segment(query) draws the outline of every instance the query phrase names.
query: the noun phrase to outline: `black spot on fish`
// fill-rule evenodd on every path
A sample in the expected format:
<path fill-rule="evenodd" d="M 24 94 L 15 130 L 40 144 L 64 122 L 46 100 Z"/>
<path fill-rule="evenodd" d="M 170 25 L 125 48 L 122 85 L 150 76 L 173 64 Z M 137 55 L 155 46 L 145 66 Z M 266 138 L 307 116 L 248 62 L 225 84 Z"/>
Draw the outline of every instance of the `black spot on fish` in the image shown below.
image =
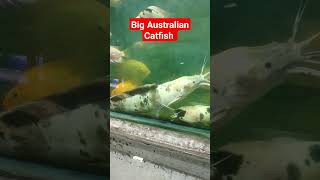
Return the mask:
<path fill-rule="evenodd" d="M 101 141 L 105 141 L 109 136 L 109 133 L 103 128 L 104 127 L 98 126 L 96 130 L 96 132 L 97 138 L 98 136 Z M 109 126 L 109 123 L 108 124 Z"/>
<path fill-rule="evenodd" d="M 265 64 L 265 68 L 270 69 L 272 66 L 273 65 L 269 62 L 268 62 L 266 63 Z"/>
<path fill-rule="evenodd" d="M 168 85 L 165 90 L 168 92 L 170 91 L 170 87 Z"/>
<path fill-rule="evenodd" d="M 175 112 L 177 115 L 176 120 L 180 120 L 183 119 L 184 115 L 185 117 L 186 111 L 181 109 L 176 109 Z"/>
<path fill-rule="evenodd" d="M 301 172 L 299 168 L 300 167 L 296 167 L 298 166 L 292 163 L 289 163 L 287 166 L 286 170 L 288 175 L 288 180 L 300 180 L 301 178 Z"/>
<path fill-rule="evenodd" d="M 216 88 L 212 87 L 214 93 L 216 94 L 220 93 L 219 92 Z"/>
<path fill-rule="evenodd" d="M 82 134 L 78 129 L 77 132 L 79 137 L 80 143 L 84 145 L 85 147 L 87 144 L 87 143 Z"/>
<path fill-rule="evenodd" d="M 200 121 L 202 121 L 204 117 L 204 116 L 201 112 L 200 114 Z"/>
<path fill-rule="evenodd" d="M 225 151 L 220 151 L 212 153 L 211 157 L 212 162 L 218 162 L 215 166 L 215 167 L 221 176 L 236 175 L 238 172 L 240 168 L 243 163 L 243 157 L 242 155 L 238 155 Z M 230 157 L 228 158 L 225 157 Z M 217 161 L 222 161 L 220 162 Z"/>
<path fill-rule="evenodd" d="M 310 167 L 310 162 L 307 158 L 305 161 L 306 166 Z"/>
<path fill-rule="evenodd" d="M 94 114 L 96 118 L 100 118 L 98 117 L 100 116 L 98 111 L 95 111 Z"/>
<path fill-rule="evenodd" d="M 319 144 L 315 144 L 309 147 L 310 155 L 313 161 L 318 162 L 316 163 L 320 162 L 320 146 Z"/>
<path fill-rule="evenodd" d="M 193 81 L 193 85 L 194 84 L 197 82 Z"/>
<path fill-rule="evenodd" d="M 147 105 L 148 105 L 148 99 L 146 97 L 143 102 Z"/>
<path fill-rule="evenodd" d="M 141 109 L 142 108 L 144 108 L 145 104 L 142 102 L 140 102 Z"/>

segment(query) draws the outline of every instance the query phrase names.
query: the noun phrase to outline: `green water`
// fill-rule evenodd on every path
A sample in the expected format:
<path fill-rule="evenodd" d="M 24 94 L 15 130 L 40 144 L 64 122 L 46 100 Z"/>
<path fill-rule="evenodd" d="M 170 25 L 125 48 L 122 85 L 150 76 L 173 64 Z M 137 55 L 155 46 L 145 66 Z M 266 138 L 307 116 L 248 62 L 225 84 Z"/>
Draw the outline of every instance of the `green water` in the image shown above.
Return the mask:
<path fill-rule="evenodd" d="M 150 75 L 143 81 L 142 85 L 152 83 L 161 84 L 178 78 L 184 76 L 188 76 L 200 74 L 205 57 L 209 59 L 210 53 L 210 0 L 165 0 L 161 1 L 155 0 L 123 0 L 122 6 L 115 8 L 111 8 L 110 30 L 112 34 L 111 45 L 118 46 L 121 50 L 128 49 L 128 59 L 135 59 L 145 64 L 150 70 Z M 128 19 L 138 16 L 139 12 L 151 5 L 159 7 L 170 13 L 170 17 L 186 17 L 191 18 L 191 25 L 192 29 L 189 31 L 180 31 L 177 42 L 148 43 L 144 45 L 148 48 L 138 47 L 132 47 L 134 43 L 138 42 L 142 40 L 141 32 L 128 30 Z M 198 89 L 183 100 L 170 106 L 173 108 L 189 105 L 210 105 L 210 93 L 208 89 Z M 121 75 L 113 76 L 113 72 L 118 68 L 117 65 L 111 65 L 111 74 L 112 78 L 121 79 Z M 208 60 L 205 66 L 207 72 L 209 70 L 210 64 Z M 194 7 L 196 3 L 197 8 Z"/>
<path fill-rule="evenodd" d="M 293 77 L 280 86 L 275 88 L 263 97 L 252 104 L 230 123 L 219 130 L 219 136 L 215 138 L 216 145 L 220 146 L 231 142 L 238 141 L 262 139 L 267 139 L 282 136 L 312 140 L 320 140 L 320 135 L 319 131 L 320 123 L 319 119 L 320 115 L 319 107 L 320 103 L 319 79 L 304 78 Z M 278 1 L 274 0 L 266 1 L 243 0 L 237 1 L 237 6 L 233 8 L 224 8 L 225 1 L 217 1 L 212 9 L 214 17 L 214 30 L 212 33 L 212 48 L 214 54 L 230 48 L 242 46 L 257 46 L 266 44 L 273 41 L 280 42 L 286 42 L 291 35 L 293 23 L 299 6 L 300 0 L 290 0 Z M 298 41 L 305 39 L 320 31 L 320 25 L 319 21 L 320 13 L 318 9 L 320 1 L 310 0 L 307 5 L 300 24 L 297 36 Z M 305 51 L 319 49 L 320 45 L 320 39 L 316 39 Z M 313 68 L 318 68 L 314 65 Z"/>

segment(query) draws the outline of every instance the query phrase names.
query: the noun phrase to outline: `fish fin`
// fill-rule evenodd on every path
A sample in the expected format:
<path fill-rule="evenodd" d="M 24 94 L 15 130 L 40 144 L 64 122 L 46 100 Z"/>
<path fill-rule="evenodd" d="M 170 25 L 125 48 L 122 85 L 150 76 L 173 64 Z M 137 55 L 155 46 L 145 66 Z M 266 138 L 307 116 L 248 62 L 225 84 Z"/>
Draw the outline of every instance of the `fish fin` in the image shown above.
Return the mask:
<path fill-rule="evenodd" d="M 63 113 L 67 111 L 68 110 L 54 103 L 47 101 L 33 101 L 35 102 L 28 103 L 14 108 L 1 114 L 0 117 L 0 121 L 2 121 L 7 124 L 14 123 L 24 124 L 26 123 L 22 121 L 35 122 L 40 121 L 40 120 L 49 118 L 50 117 L 57 114 Z"/>
<path fill-rule="evenodd" d="M 105 79 L 99 79 L 83 85 L 71 89 L 61 93 L 46 97 L 41 100 L 37 101 L 33 101 L 10 109 L 2 114 L 0 114 L 0 120 L 5 119 L 10 120 L 8 119 L 19 118 L 23 121 L 25 116 L 30 118 L 36 121 L 48 118 L 54 115 L 66 112 L 79 107 L 82 105 L 100 102 L 108 96 L 106 94 L 108 87 Z"/>
<path fill-rule="evenodd" d="M 125 92 L 115 96 L 110 97 L 110 100 L 113 101 L 117 101 L 122 100 L 124 99 L 138 94 L 142 94 L 154 89 L 155 89 L 159 86 L 156 84 L 145 84 L 147 85 L 140 86 L 132 90 L 128 91 Z"/>
<path fill-rule="evenodd" d="M 108 97 L 106 92 L 108 92 L 108 81 L 110 81 L 106 78 L 100 78 L 84 84 L 81 84 L 78 86 L 68 90 L 61 93 L 46 97 L 45 100 L 52 102 L 66 108 L 70 109 L 74 109 L 80 106 L 85 104 L 98 103 L 104 100 Z"/>
<path fill-rule="evenodd" d="M 160 104 L 161 106 L 167 108 L 169 110 L 174 111 L 176 110 L 167 105 L 165 105 L 161 103 Z"/>
<path fill-rule="evenodd" d="M 180 101 L 178 100 L 182 98 L 183 97 L 179 96 L 177 97 L 167 104 L 167 106 L 169 106 L 178 101 Z"/>

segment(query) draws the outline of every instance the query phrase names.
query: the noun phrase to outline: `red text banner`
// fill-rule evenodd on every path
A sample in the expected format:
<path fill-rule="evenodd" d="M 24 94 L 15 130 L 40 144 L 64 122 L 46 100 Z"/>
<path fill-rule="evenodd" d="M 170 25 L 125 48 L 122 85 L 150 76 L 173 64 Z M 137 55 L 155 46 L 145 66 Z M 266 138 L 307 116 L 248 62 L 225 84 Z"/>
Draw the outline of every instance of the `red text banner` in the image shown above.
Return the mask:
<path fill-rule="evenodd" d="M 130 19 L 129 20 L 129 29 L 135 31 L 141 31 L 142 33 L 142 41 L 147 41 L 152 42 L 150 41 L 165 42 L 173 42 L 178 40 L 178 32 L 181 30 L 185 31 L 191 29 L 191 19 L 189 18 L 132 18 Z"/>

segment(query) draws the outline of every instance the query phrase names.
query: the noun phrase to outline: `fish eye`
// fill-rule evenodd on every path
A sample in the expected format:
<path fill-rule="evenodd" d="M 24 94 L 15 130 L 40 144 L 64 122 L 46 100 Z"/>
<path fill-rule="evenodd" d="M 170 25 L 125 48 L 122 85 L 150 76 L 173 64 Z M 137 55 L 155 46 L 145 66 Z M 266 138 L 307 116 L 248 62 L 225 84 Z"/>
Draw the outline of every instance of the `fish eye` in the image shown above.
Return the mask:
<path fill-rule="evenodd" d="M 272 66 L 273 65 L 269 62 L 268 62 L 266 63 L 265 64 L 265 68 L 270 69 Z"/>

